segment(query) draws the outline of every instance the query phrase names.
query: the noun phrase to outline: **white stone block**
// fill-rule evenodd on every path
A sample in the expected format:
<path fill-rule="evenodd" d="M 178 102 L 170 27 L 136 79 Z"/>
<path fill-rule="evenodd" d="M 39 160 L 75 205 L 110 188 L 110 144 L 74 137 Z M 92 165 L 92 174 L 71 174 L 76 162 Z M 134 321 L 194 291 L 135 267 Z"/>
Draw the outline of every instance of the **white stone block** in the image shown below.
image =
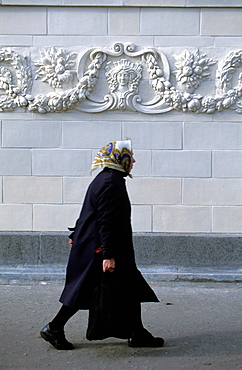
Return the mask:
<path fill-rule="evenodd" d="M 242 8 L 235 9 L 227 8 L 228 7 L 220 9 L 205 9 L 207 8 L 201 10 L 201 35 L 205 35 L 236 36 L 242 36 L 242 29 L 241 25 L 242 21 Z"/>
<path fill-rule="evenodd" d="M 2 130 L 3 134 L 2 145 L 4 147 L 43 147 L 41 148 L 50 147 L 60 147 L 62 138 L 61 127 L 61 122 L 33 121 L 28 121 L 22 122 L 18 120 L 13 121 L 3 121 Z"/>
<path fill-rule="evenodd" d="M 127 181 L 127 186 L 130 197 L 131 203 L 134 204 L 181 204 L 181 179 L 174 179 L 152 178 L 135 178 L 131 181 Z"/>
<path fill-rule="evenodd" d="M 209 179 L 184 179 L 183 186 L 183 204 L 194 205 L 242 205 L 242 179 L 217 179 L 211 178 Z"/>
<path fill-rule="evenodd" d="M 214 151 L 213 154 L 213 177 L 225 177 L 227 178 L 232 177 L 237 178 L 242 177 L 242 150 L 233 151 Z"/>
<path fill-rule="evenodd" d="M 213 212 L 213 232 L 222 233 L 242 233 L 242 207 L 214 207 Z"/>
<path fill-rule="evenodd" d="M 134 157 L 136 161 L 134 164 L 132 172 L 133 176 L 142 176 L 146 177 L 151 176 L 151 169 L 152 171 L 151 164 L 151 151 L 149 150 L 142 150 L 144 151 L 134 149 Z"/>
<path fill-rule="evenodd" d="M 2 5 L 10 5 L 27 6 L 25 5 L 34 6 L 58 6 L 62 5 L 63 0 L 3 0 L 1 1 Z"/>
<path fill-rule="evenodd" d="M 242 126 L 240 122 L 234 123 L 232 122 L 228 123 L 224 122 L 208 123 L 190 122 L 186 122 L 184 126 L 184 149 L 195 149 L 193 150 L 202 149 L 242 149 Z"/>
<path fill-rule="evenodd" d="M 123 137 L 127 137 L 131 138 L 133 147 L 135 149 L 181 149 L 182 145 L 182 126 L 180 122 L 153 122 L 149 121 L 147 122 L 127 122 L 123 123 Z"/>
<path fill-rule="evenodd" d="M 38 7 L 39 8 L 29 7 L 1 6 L 0 17 L 0 32 L 3 36 L 3 34 L 10 35 L 10 34 L 23 35 L 46 34 L 46 8 Z"/>
<path fill-rule="evenodd" d="M 132 209 L 132 214 L 131 219 L 133 232 L 151 232 L 152 230 L 152 226 L 151 222 L 152 218 L 151 213 L 152 215 L 152 207 L 150 206 L 133 206 Z"/>
<path fill-rule="evenodd" d="M 152 172 L 153 176 L 178 177 L 211 177 L 211 153 L 208 151 L 165 151 L 167 150 L 161 151 L 157 150 L 152 152 Z"/>
<path fill-rule="evenodd" d="M 3 179 L 4 178 L 0 177 L 0 203 L 2 203 L 3 199 L 3 190 L 2 192 L 3 186 L 2 185 Z"/>
<path fill-rule="evenodd" d="M 53 36 L 48 35 L 44 36 L 34 36 L 33 39 L 33 45 L 36 47 L 44 47 L 48 46 L 63 47 L 70 47 L 79 46 L 79 50 L 80 54 L 82 53 L 81 49 L 85 47 L 85 49 L 83 53 L 83 55 L 86 50 L 87 46 L 89 49 L 93 44 L 93 35 L 92 37 L 88 36 L 69 36 L 71 35 L 65 36 L 61 35 Z"/>
<path fill-rule="evenodd" d="M 155 36 L 154 41 L 154 45 L 155 47 L 159 47 L 164 50 L 164 47 L 175 47 L 179 47 L 183 46 L 184 48 L 191 47 L 197 47 L 195 48 L 204 47 L 213 47 L 215 41 L 213 37 L 190 36 L 180 36 L 176 35 L 178 36 Z"/>
<path fill-rule="evenodd" d="M 78 178 L 72 177 L 68 177 L 63 179 L 63 199 L 64 203 L 83 203 L 86 192 L 89 185 L 93 179 L 90 175 L 90 177 L 82 177 Z"/>
<path fill-rule="evenodd" d="M 63 1 L 63 5 L 78 6 L 82 5 L 89 6 L 121 6 L 123 5 L 123 1 L 121 0 L 87 0 L 89 1 L 83 0 L 61 0 Z"/>
<path fill-rule="evenodd" d="M 242 37 L 230 37 L 226 36 L 224 37 L 216 37 L 215 40 L 214 47 L 226 47 L 224 46 L 231 48 L 231 47 L 235 47 L 240 49 L 242 44 Z"/>
<path fill-rule="evenodd" d="M 0 35 L 0 43 L 1 47 L 21 46 L 32 46 L 33 42 L 33 37 L 29 35 L 30 36 L 20 35 L 3 35 L 5 36 Z"/>
<path fill-rule="evenodd" d="M 1 204 L 0 207 L 0 215 L 1 213 L 0 222 L 0 231 L 31 231 L 32 229 L 32 205 L 17 205 Z"/>
<path fill-rule="evenodd" d="M 184 0 L 175 0 L 171 2 L 170 0 L 149 0 L 149 2 L 146 1 L 148 0 L 125 0 L 125 5 L 128 6 L 141 6 L 148 7 L 146 6 L 153 7 L 151 6 L 164 7 L 162 6 L 168 7 L 172 6 L 173 7 L 180 6 L 184 5 Z"/>
<path fill-rule="evenodd" d="M 120 8 L 109 8 L 108 13 L 108 34 L 111 35 L 136 35 L 140 33 L 140 18 L 139 16 L 140 12 L 139 8 L 122 8 L 118 7 Z"/>
<path fill-rule="evenodd" d="M 200 22 L 199 9 L 182 9 L 152 8 L 141 8 L 141 34 L 144 35 L 170 35 L 168 36 L 175 35 L 191 35 L 189 36 L 199 35 L 199 26 Z"/>
<path fill-rule="evenodd" d="M 71 7 L 65 8 L 64 7 L 60 8 L 55 7 L 48 9 L 48 33 L 58 35 L 94 35 L 98 32 L 99 35 L 107 35 L 107 9 L 103 8 L 82 7 L 72 8 Z"/>
<path fill-rule="evenodd" d="M 78 176 L 87 175 L 91 166 L 91 150 L 33 150 L 33 175 L 62 176 L 62 175 L 67 176 Z"/>
<path fill-rule="evenodd" d="M 153 219 L 153 232 L 173 232 L 177 233 L 196 232 L 211 232 L 211 211 L 209 207 L 199 207 L 177 206 L 154 206 Z"/>
<path fill-rule="evenodd" d="M 31 152 L 30 150 L 18 149 L 0 149 L 0 174 L 3 175 L 31 175 Z"/>
<path fill-rule="evenodd" d="M 237 7 L 237 6 L 241 7 L 241 1 L 239 0 L 230 0 L 228 4 L 228 1 L 226 0 L 212 0 L 214 1 L 208 0 L 199 0 L 201 1 L 195 0 L 186 0 L 186 6 L 203 7 L 213 7 L 211 8 L 220 7 L 226 7 L 224 8 L 233 7 Z"/>
<path fill-rule="evenodd" d="M 121 134 L 121 122 L 107 122 L 97 120 L 99 121 L 92 121 L 88 122 L 84 121 L 79 121 L 71 122 L 73 121 L 63 122 L 63 148 L 100 148 L 112 141 L 120 140 Z"/>
<path fill-rule="evenodd" d="M 62 179 L 59 177 L 53 177 L 17 176 L 13 176 L 9 177 L 4 177 L 3 182 L 3 198 L 5 203 L 62 203 Z"/>
<path fill-rule="evenodd" d="M 80 210 L 80 205 L 33 205 L 33 231 L 68 231 L 68 227 L 74 227 L 75 223 L 79 216 Z"/>

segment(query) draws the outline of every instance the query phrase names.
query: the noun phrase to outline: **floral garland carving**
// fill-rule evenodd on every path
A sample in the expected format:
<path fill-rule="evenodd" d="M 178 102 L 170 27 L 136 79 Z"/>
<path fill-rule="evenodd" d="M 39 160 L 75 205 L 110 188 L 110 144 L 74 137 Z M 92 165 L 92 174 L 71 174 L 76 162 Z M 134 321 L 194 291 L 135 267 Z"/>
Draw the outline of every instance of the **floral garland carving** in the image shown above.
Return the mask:
<path fill-rule="evenodd" d="M 210 66 L 214 65 L 218 61 L 206 58 L 206 54 L 202 54 L 201 57 L 198 48 L 194 53 L 190 53 L 190 52 L 186 50 L 179 55 L 174 55 L 176 61 L 175 65 L 177 69 L 173 72 L 176 77 L 176 81 L 181 83 L 186 91 L 193 92 L 198 86 L 199 88 L 200 83 L 206 79 L 212 74 L 208 72 Z"/>
<path fill-rule="evenodd" d="M 16 106 L 25 107 L 28 105 L 28 100 L 30 97 L 28 93 L 32 86 L 32 77 L 31 68 L 28 64 L 27 58 L 20 55 L 9 48 L 4 49 L 0 49 L 0 63 L 8 64 L 14 68 L 16 75 L 17 84 L 12 84 L 12 75 L 11 71 L 7 68 L 1 66 L 0 75 L 0 89 L 4 90 L 4 95 L 0 95 L 0 111 L 9 111 L 14 110 Z"/>
<path fill-rule="evenodd" d="M 54 47 L 51 48 L 39 53 L 41 54 L 41 59 L 33 64 L 40 68 L 36 72 L 36 79 L 40 78 L 44 82 L 48 82 L 51 87 L 56 88 L 62 88 L 63 84 L 68 82 L 74 78 L 76 71 L 72 69 L 75 65 L 73 61 L 76 57 L 76 53 L 72 53 L 68 54 L 64 49 L 57 49 Z"/>
<path fill-rule="evenodd" d="M 139 49 L 133 44 L 125 44 L 117 43 L 111 48 L 90 49 L 81 57 L 77 70 L 74 70 L 76 53 L 68 53 L 63 49 L 51 48 L 41 53 L 41 58 L 33 64 L 38 68 L 35 78 L 48 83 L 54 91 L 48 93 L 31 96 L 31 90 L 33 81 L 30 64 L 28 58 L 22 56 L 10 48 L 0 49 L 0 111 L 11 111 L 18 107 L 26 108 L 29 112 L 44 113 L 61 112 L 75 108 L 84 112 L 101 112 L 112 109 L 128 110 L 150 114 L 159 114 L 173 110 L 185 112 L 208 113 L 220 112 L 226 109 L 231 109 L 242 114 L 242 73 L 239 74 L 237 86 L 232 87 L 233 76 L 238 74 L 238 70 L 242 65 L 242 50 L 230 53 L 220 65 L 216 74 L 216 84 L 217 92 L 215 96 L 209 95 L 205 96 L 193 91 L 211 75 L 210 69 L 217 61 L 207 58 L 206 54 L 201 54 L 197 48 L 193 53 L 186 50 L 179 55 L 174 56 L 176 69 L 172 73 L 176 78 L 177 86 L 172 86 L 170 79 L 170 68 L 168 60 L 164 54 L 152 48 Z M 111 90 L 105 96 L 98 99 L 92 95 L 99 79 L 100 72 L 106 68 L 106 79 L 113 75 L 112 68 L 123 65 L 123 75 L 114 89 L 107 80 L 106 85 Z M 154 93 L 154 98 L 146 103 L 138 94 L 138 90 L 143 68 L 147 69 L 150 84 Z M 130 88 L 131 84 L 123 82 L 122 78 L 132 78 L 140 70 L 138 79 L 136 75 L 135 88 Z M 78 80 L 75 87 L 63 91 L 63 83 L 74 82 L 74 78 Z M 122 56 L 123 59 L 111 63 L 110 58 L 117 58 Z M 129 57 L 140 59 L 137 63 L 129 61 Z M 130 76 L 123 77 L 126 71 Z M 128 72 L 128 68 L 134 71 Z"/>

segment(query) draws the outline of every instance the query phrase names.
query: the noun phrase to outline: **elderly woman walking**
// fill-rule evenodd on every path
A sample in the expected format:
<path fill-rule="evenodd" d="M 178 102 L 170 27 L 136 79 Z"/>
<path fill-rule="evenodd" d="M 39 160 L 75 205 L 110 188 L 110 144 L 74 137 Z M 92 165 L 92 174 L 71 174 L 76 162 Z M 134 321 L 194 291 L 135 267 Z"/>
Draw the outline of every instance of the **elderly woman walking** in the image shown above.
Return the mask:
<path fill-rule="evenodd" d="M 103 334 L 102 339 L 109 336 L 128 340 L 129 347 L 161 347 L 164 343 L 164 339 L 155 337 L 144 328 L 141 317 L 141 302 L 158 302 L 158 298 L 136 267 L 132 238 L 131 217 L 131 207 L 125 184 L 125 177 L 130 176 L 135 159 L 134 159 L 130 140 L 110 142 L 98 152 L 91 167 L 91 172 L 98 168 L 103 168 L 90 184 L 86 194 L 80 215 L 70 237 L 71 249 L 66 274 L 66 283 L 60 298 L 62 305 L 60 310 L 51 322 L 44 327 L 40 333 L 43 338 L 59 350 L 69 350 L 74 348 L 72 344 L 65 339 L 64 327 L 68 320 L 80 309 L 86 310 L 90 309 L 96 287 L 105 278 L 112 282 L 112 294 L 114 321 L 113 327 Z"/>

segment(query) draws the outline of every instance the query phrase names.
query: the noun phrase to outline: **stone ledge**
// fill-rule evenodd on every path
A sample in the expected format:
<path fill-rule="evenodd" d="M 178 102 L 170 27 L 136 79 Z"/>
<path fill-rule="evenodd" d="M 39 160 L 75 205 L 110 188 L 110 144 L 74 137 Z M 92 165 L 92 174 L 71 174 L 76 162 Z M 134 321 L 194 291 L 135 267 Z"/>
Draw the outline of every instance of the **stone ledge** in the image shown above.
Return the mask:
<path fill-rule="evenodd" d="M 214 268 L 215 269 L 203 268 L 198 269 L 190 268 L 180 268 L 164 266 L 137 266 L 147 281 L 153 283 L 158 283 L 164 281 L 178 281 L 201 282 L 242 282 L 242 269 L 232 270 L 226 270 Z M 10 285 L 19 284 L 33 284 L 38 282 L 44 285 L 51 281 L 55 281 L 63 284 L 65 279 L 65 266 L 18 266 L 12 267 L 8 266 L 0 266 L 0 284 L 12 284 Z"/>
<path fill-rule="evenodd" d="M 99 1 L 94 0 L 90 1 L 82 0 L 3 0 L 0 2 L 0 6 L 44 6 L 67 7 L 118 7 L 122 8 L 133 7 L 147 7 L 147 0 L 97 0 Z M 204 1 L 200 0 L 177 0 L 172 2 L 172 5 L 169 0 L 150 0 L 148 7 L 156 7 L 163 8 L 161 7 L 178 8 L 192 8 L 196 7 L 205 8 L 231 8 L 235 7 L 239 8 L 242 6 L 240 0 L 232 0 L 228 3 L 227 1 L 223 0 L 217 0 L 215 5 L 211 0 Z"/>
<path fill-rule="evenodd" d="M 225 270 L 235 270 L 241 268 L 242 252 L 242 234 L 189 234 L 155 233 L 134 233 L 133 238 L 137 264 L 140 266 L 172 266 L 176 268 L 215 268 Z M 66 265 L 70 249 L 68 243 L 68 233 L 64 232 L 0 232 L 0 266 L 19 266 L 32 265 L 45 267 L 46 266 L 53 266 Z"/>

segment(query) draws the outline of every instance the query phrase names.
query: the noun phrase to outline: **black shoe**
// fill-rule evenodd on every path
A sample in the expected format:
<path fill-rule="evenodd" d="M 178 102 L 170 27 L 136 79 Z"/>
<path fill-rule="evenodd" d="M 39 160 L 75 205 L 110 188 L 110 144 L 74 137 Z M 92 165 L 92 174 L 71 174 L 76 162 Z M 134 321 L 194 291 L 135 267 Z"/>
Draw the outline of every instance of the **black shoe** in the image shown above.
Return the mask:
<path fill-rule="evenodd" d="M 153 337 L 153 335 L 147 331 L 145 329 L 144 333 L 140 334 L 133 334 L 130 339 L 129 337 L 128 344 L 128 346 L 131 347 L 162 347 L 164 344 L 164 339 L 162 338 L 157 337 Z"/>
<path fill-rule="evenodd" d="M 74 349 L 74 348 L 73 344 L 67 341 L 65 337 L 64 330 L 57 330 L 55 331 L 50 329 L 49 324 L 48 324 L 41 330 L 40 334 L 42 338 L 52 344 L 56 349 L 61 350 L 70 350 Z"/>

